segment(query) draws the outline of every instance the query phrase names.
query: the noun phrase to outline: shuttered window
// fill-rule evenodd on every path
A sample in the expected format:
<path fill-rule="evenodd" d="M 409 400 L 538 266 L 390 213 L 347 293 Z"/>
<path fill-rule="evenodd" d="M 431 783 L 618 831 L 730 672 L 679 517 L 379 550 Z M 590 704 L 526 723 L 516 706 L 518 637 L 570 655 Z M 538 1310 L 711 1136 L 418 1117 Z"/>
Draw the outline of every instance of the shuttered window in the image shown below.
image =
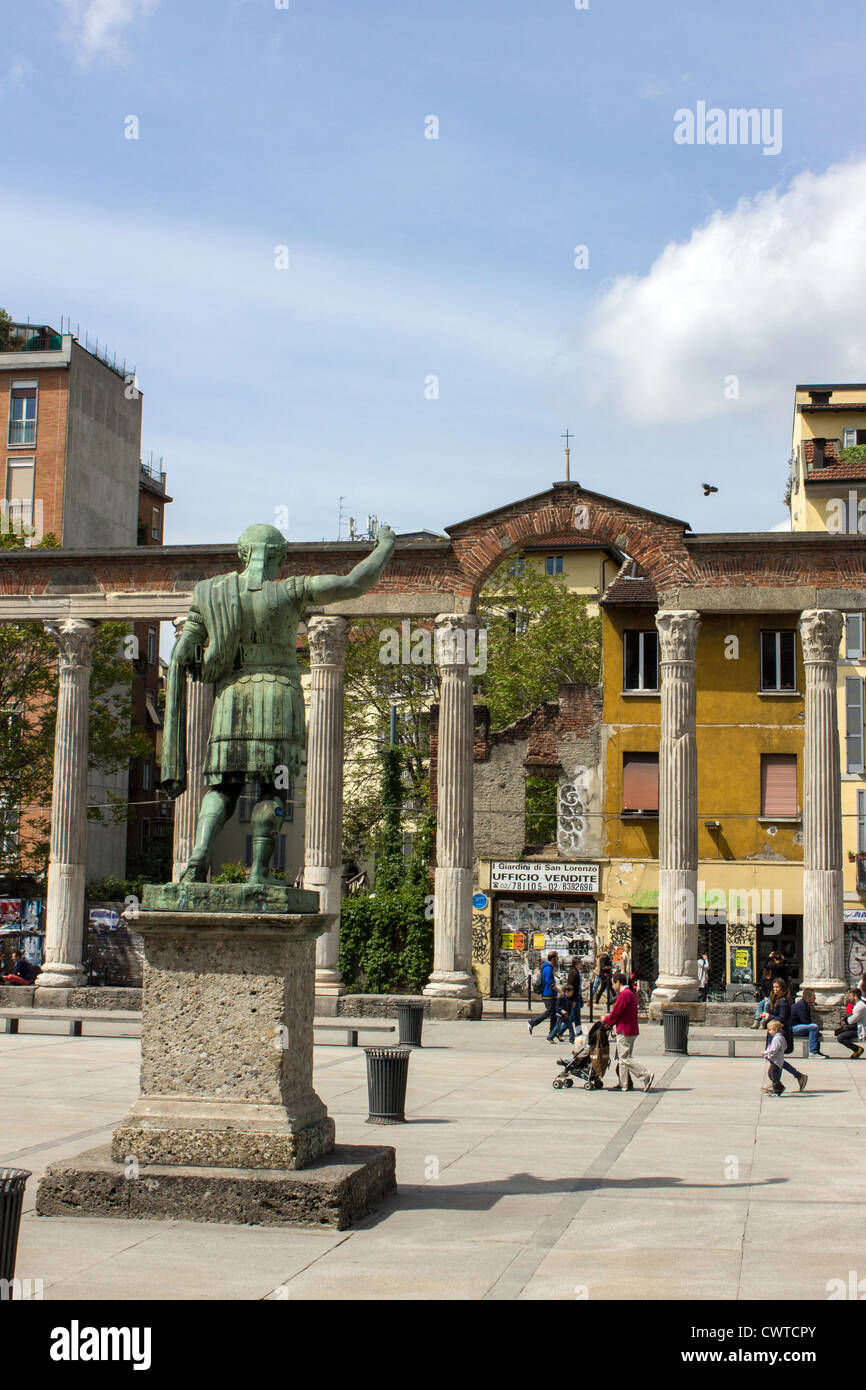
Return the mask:
<path fill-rule="evenodd" d="M 861 677 L 846 677 L 845 683 L 846 727 L 846 769 L 848 773 L 858 773 L 863 771 L 863 732 L 864 720 L 863 697 L 863 681 Z"/>
<path fill-rule="evenodd" d="M 772 819 L 796 818 L 798 814 L 797 791 L 797 756 L 784 754 L 766 754 L 762 756 L 761 777 L 761 817 Z"/>
<path fill-rule="evenodd" d="M 860 789 L 857 793 L 857 810 L 858 824 L 857 828 L 858 840 L 858 853 L 866 854 L 866 791 Z"/>
<path fill-rule="evenodd" d="M 863 655 L 863 613 L 846 613 L 845 618 L 845 658 L 850 659 L 861 659 Z"/>
<path fill-rule="evenodd" d="M 623 756 L 623 812 L 658 812 L 658 753 L 631 753 L 625 752 Z"/>

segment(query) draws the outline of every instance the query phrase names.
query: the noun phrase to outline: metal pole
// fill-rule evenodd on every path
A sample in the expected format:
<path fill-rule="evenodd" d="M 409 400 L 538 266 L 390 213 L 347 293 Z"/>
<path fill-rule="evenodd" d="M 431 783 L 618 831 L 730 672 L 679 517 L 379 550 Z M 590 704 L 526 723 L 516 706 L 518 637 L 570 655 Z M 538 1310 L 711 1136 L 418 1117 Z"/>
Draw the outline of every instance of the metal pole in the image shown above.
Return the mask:
<path fill-rule="evenodd" d="M 507 973 L 503 973 L 503 991 L 502 995 L 503 1005 L 503 1019 L 507 1018 L 508 979 L 507 977 Z"/>

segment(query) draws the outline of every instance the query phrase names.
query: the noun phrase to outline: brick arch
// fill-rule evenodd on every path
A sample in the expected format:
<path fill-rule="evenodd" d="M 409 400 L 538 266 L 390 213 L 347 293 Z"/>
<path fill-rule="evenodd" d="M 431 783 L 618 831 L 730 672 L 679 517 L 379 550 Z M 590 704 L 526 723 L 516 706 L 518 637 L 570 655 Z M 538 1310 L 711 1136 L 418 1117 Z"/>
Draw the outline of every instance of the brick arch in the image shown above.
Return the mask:
<path fill-rule="evenodd" d="M 641 565 L 660 591 L 691 579 L 693 566 L 683 538 L 689 524 L 581 488 L 579 484 L 562 483 L 545 492 L 448 528 L 452 549 L 474 606 L 483 584 L 508 554 L 551 537 L 573 533 L 576 540 L 592 540 L 622 548 Z"/>

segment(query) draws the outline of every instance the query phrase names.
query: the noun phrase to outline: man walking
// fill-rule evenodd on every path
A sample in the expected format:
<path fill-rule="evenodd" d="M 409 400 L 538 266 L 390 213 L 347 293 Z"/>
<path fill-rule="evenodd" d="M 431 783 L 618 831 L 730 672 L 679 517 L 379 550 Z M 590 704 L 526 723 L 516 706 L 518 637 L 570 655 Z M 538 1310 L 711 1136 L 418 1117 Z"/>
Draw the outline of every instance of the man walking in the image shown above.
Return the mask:
<path fill-rule="evenodd" d="M 650 1091 L 655 1076 L 635 1062 L 632 1055 L 635 1042 L 639 1032 L 637 999 L 621 971 L 613 975 L 612 982 L 616 997 L 614 1005 L 609 1015 L 602 1020 L 607 1029 L 615 1028 L 615 1068 L 618 1084 L 610 1089 L 631 1089 L 632 1078 L 642 1081 L 644 1090 Z"/>
<path fill-rule="evenodd" d="M 706 1002 L 709 988 L 710 972 L 710 966 L 708 956 L 705 949 L 700 955 L 698 962 L 699 997 L 702 1002 Z"/>
<path fill-rule="evenodd" d="M 528 1033 L 532 1035 L 534 1027 L 548 1019 L 550 1026 L 549 1040 L 553 1040 L 553 1035 L 557 1026 L 556 1011 L 557 987 L 555 976 L 555 968 L 558 962 L 558 955 L 556 951 L 549 953 L 541 973 L 541 993 L 546 1007 L 543 1012 L 528 1021 Z"/>

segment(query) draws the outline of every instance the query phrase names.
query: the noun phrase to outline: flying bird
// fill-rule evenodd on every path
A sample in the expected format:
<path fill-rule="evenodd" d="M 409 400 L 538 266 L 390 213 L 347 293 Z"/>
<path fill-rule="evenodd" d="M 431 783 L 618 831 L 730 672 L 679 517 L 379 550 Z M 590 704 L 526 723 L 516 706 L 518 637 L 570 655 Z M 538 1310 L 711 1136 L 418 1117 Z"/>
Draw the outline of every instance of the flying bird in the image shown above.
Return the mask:
<path fill-rule="evenodd" d="M 718 488 L 715 486 L 705 482 L 702 485 L 704 492 L 704 496 L 706 497 L 713 493 L 717 493 Z"/>

